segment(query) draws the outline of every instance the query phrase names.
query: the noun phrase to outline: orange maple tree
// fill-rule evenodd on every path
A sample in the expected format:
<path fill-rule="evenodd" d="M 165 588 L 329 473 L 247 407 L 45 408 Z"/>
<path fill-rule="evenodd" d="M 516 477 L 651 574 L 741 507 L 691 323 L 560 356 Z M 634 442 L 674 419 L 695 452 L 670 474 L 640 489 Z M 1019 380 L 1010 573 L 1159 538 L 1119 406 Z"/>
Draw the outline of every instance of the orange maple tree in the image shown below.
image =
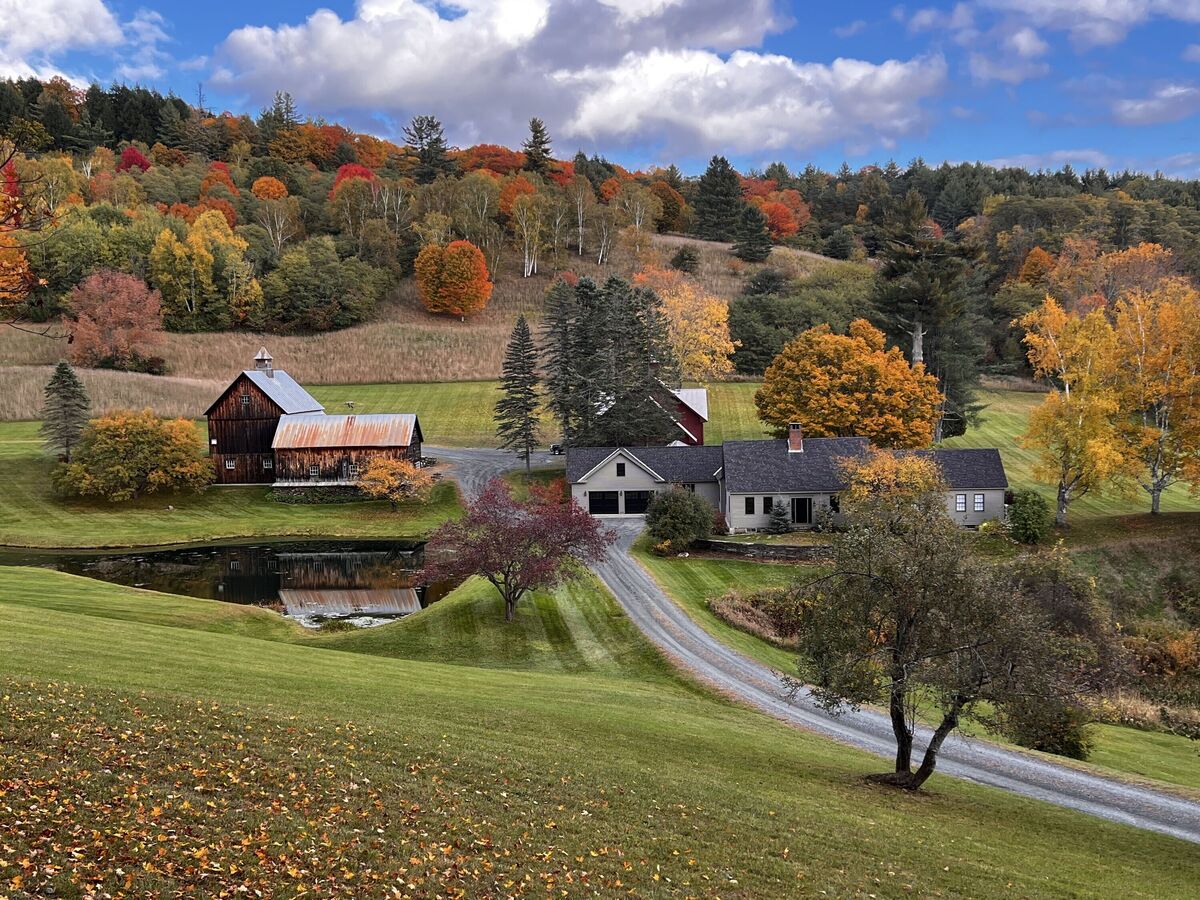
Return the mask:
<path fill-rule="evenodd" d="M 490 298 L 493 287 L 489 279 L 485 259 L 479 248 L 467 241 L 459 240 L 446 245 L 430 244 L 422 249 L 414 264 L 417 287 L 423 303 L 428 312 L 453 315 L 463 318 L 483 310 Z"/>
<path fill-rule="evenodd" d="M 847 335 L 834 334 L 827 324 L 809 329 L 790 341 L 767 369 L 762 386 L 754 395 L 759 417 L 781 436 L 786 434 L 789 423 L 800 423 L 806 435 L 817 437 L 840 436 L 867 436 L 876 447 L 917 448 L 930 446 L 943 397 L 935 377 L 926 373 L 922 364 L 911 366 L 898 348 L 885 349 L 885 335 L 863 318 L 852 322 Z"/>
<path fill-rule="evenodd" d="M 252 185 L 251 190 L 255 197 L 261 200 L 276 200 L 288 198 L 289 191 L 282 181 L 271 176 L 262 176 L 255 180 Z"/>

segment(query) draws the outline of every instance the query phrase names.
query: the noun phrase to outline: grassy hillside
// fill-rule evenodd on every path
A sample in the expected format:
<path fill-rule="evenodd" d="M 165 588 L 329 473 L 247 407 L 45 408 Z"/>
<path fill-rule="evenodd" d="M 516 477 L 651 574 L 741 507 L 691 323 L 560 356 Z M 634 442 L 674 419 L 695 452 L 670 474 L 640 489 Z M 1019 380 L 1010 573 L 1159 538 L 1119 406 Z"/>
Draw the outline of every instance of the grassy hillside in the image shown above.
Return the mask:
<path fill-rule="evenodd" d="M 9 890 L 79 894 L 73 875 L 113 892 L 256 890 L 366 897 L 395 895 L 631 892 L 654 896 L 776 897 L 817 894 L 1189 897 L 1200 874 L 1200 858 L 1176 841 L 949 779 L 936 779 L 929 793 L 912 797 L 861 782 L 880 762 L 678 684 L 648 661 L 651 651 L 609 632 L 628 651 L 610 671 L 581 674 L 431 663 L 374 655 L 365 644 L 352 653 L 255 638 L 263 612 L 100 585 L 66 598 L 78 580 L 53 573 L 2 570 L 0 592 L 7 627 L 0 631 L 3 720 L 0 882 Z M 390 633 L 414 627 L 437 608 L 366 634 L 361 640 L 395 646 Z M 478 644 L 477 663 L 496 664 L 495 642 Z M 555 604 L 570 619 L 579 596 L 560 595 Z"/>
<path fill-rule="evenodd" d="M 52 494 L 49 478 L 52 461 L 43 454 L 36 423 L 1 423 L 0 436 L 0 544 L 47 547 L 97 547 L 179 543 L 219 537 L 270 536 L 307 536 L 383 537 L 416 536 L 426 533 L 459 508 L 456 489 L 450 484 L 438 485 L 429 504 L 405 506 L 393 513 L 386 502 L 321 505 L 282 504 L 269 501 L 267 487 L 240 487 L 211 488 L 199 496 L 153 495 L 125 504 L 60 499 Z"/>

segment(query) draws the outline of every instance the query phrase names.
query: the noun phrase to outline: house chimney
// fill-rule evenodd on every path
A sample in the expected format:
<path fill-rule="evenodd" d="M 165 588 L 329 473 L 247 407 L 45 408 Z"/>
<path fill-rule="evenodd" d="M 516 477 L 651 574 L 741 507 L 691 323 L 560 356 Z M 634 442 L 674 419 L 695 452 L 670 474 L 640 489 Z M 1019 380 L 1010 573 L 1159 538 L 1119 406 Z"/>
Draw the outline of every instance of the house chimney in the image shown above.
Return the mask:
<path fill-rule="evenodd" d="M 793 422 L 789 424 L 788 431 L 788 453 L 800 453 L 804 452 L 803 441 L 803 436 L 801 424 Z"/>
<path fill-rule="evenodd" d="M 273 359 L 265 347 L 260 348 L 255 358 L 255 369 L 264 372 L 269 379 L 274 377 Z"/>

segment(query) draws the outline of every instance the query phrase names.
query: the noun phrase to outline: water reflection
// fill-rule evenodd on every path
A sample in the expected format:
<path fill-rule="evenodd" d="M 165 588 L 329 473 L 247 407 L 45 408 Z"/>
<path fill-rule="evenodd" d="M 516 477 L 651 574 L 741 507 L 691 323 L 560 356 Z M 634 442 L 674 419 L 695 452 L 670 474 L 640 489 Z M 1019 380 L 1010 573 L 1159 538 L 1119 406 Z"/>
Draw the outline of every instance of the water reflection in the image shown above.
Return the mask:
<path fill-rule="evenodd" d="M 28 565 L 41 566 L 119 584 L 164 592 L 270 608 L 312 627 L 330 620 L 345 620 L 363 626 L 378 624 L 417 611 L 444 596 L 454 585 L 437 583 L 419 586 L 414 577 L 422 562 L 423 543 L 396 541 L 295 541 L 285 542 L 191 546 L 171 549 L 97 553 L 85 552 L 0 551 L 0 565 Z"/>

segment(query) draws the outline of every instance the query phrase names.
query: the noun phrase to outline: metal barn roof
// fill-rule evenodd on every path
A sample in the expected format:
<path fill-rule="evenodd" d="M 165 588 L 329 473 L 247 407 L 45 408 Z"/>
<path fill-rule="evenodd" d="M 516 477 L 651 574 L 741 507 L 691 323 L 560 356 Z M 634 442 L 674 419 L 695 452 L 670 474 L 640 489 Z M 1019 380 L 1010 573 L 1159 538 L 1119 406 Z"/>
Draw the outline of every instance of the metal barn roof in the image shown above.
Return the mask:
<path fill-rule="evenodd" d="M 415 440 L 423 440 L 416 414 L 327 415 L 322 412 L 281 416 L 272 445 L 273 449 L 307 449 L 363 447 L 409 447 Z"/>
<path fill-rule="evenodd" d="M 324 407 L 288 374 L 281 370 L 274 370 L 270 376 L 263 370 L 246 370 L 243 374 L 248 378 L 287 414 L 322 412 Z"/>

